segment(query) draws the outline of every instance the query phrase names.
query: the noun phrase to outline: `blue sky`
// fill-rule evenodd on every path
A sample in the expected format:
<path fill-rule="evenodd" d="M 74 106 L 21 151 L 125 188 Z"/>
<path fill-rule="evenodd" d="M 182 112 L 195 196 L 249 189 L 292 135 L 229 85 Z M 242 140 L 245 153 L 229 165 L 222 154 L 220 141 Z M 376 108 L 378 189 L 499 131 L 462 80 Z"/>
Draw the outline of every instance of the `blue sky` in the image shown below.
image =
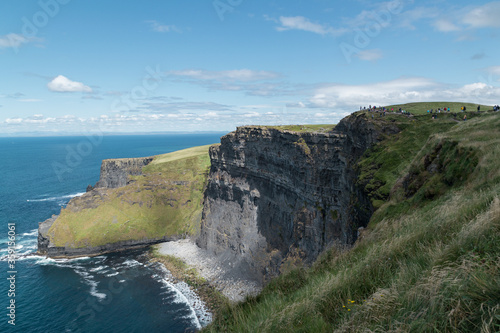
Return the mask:
<path fill-rule="evenodd" d="M 229 131 L 240 125 L 261 124 L 334 123 L 362 106 L 385 105 L 418 101 L 464 101 L 494 105 L 500 103 L 500 1 L 413 1 L 407 0 L 373 1 L 290 0 L 272 1 L 247 0 L 167 1 L 48 0 L 30 1 L 5 0 L 0 2 L 0 135 L 19 135 L 31 132 L 54 133 L 184 131 Z"/>

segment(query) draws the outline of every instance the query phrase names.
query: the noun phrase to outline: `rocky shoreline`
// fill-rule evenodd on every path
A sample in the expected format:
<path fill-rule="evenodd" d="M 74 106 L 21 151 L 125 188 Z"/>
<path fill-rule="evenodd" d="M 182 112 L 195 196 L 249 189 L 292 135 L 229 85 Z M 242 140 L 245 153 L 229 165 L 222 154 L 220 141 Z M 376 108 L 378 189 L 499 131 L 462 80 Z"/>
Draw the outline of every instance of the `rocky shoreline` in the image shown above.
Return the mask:
<path fill-rule="evenodd" d="M 220 260 L 206 251 L 198 247 L 192 239 L 183 239 L 181 240 L 166 242 L 155 245 L 158 254 L 165 256 L 172 256 L 181 260 L 188 266 L 195 269 L 199 276 L 203 278 L 213 287 L 227 298 L 232 303 L 239 302 L 245 299 L 246 296 L 253 296 L 258 294 L 262 290 L 262 285 L 256 280 L 243 276 L 231 262 L 225 262 Z"/>

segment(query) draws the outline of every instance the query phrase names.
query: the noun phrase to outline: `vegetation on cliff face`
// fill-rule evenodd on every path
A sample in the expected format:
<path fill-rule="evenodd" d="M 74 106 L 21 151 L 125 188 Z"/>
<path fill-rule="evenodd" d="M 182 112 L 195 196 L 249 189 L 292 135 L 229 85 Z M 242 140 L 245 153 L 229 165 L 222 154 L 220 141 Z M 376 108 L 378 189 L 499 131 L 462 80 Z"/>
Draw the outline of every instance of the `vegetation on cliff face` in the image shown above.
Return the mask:
<path fill-rule="evenodd" d="M 475 115 L 473 120 L 457 122 L 449 115 L 440 115 L 435 121 L 426 115 L 411 117 L 399 115 L 380 116 L 371 112 L 361 112 L 357 114 L 378 125 L 382 122 L 392 122 L 401 129 L 401 133 L 385 135 L 385 139 L 366 153 L 357 166 L 360 177 L 358 186 L 371 194 L 372 205 L 377 209 L 353 248 L 346 250 L 332 249 L 324 253 L 311 268 L 297 268 L 270 282 L 259 296 L 251 298 L 240 304 L 227 307 L 206 330 L 210 332 L 430 332 L 500 332 L 500 113 Z"/>
<path fill-rule="evenodd" d="M 153 239 L 175 235 L 193 235 L 199 232 L 204 189 L 210 164 L 208 152 L 209 146 L 202 146 L 162 155 L 156 156 L 152 162 L 143 168 L 143 175 L 129 177 L 130 183 L 123 187 L 112 189 L 97 188 L 81 197 L 73 199 L 66 208 L 61 210 L 60 215 L 49 230 L 49 236 L 55 246 L 75 248 L 90 246 L 97 246 L 130 240 Z"/>

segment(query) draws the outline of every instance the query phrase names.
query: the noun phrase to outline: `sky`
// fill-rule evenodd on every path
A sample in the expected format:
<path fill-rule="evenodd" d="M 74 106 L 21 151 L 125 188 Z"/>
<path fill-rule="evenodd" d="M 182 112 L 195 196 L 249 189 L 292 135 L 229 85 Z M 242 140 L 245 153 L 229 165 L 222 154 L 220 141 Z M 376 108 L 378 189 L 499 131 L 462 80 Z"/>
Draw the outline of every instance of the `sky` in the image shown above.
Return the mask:
<path fill-rule="evenodd" d="M 494 105 L 500 102 L 500 1 L 398 0 L 385 1 L 281 0 L 118 1 L 104 0 L 1 0 L 0 5 L 0 136 L 103 132 L 230 131 L 241 125 L 332 124 L 363 106 L 395 104 L 424 101 L 459 101 Z"/>

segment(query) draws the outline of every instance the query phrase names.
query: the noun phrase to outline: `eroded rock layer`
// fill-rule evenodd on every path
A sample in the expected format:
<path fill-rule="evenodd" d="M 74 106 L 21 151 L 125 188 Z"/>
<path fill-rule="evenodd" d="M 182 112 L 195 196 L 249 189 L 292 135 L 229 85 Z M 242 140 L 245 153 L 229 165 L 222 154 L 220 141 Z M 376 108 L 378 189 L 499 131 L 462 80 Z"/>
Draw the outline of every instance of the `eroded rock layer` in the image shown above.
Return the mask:
<path fill-rule="evenodd" d="M 331 132 L 296 132 L 270 127 L 241 127 L 221 138 L 221 144 L 210 149 L 211 167 L 205 197 L 201 231 L 197 244 L 238 269 L 242 275 L 250 276 L 264 283 L 297 260 L 310 264 L 326 248 L 335 244 L 343 246 L 354 243 L 358 227 L 366 225 L 373 210 L 367 196 L 355 186 L 357 176 L 354 167 L 356 162 L 366 150 L 379 140 L 380 132 L 364 117 L 350 116 L 341 121 Z"/>

